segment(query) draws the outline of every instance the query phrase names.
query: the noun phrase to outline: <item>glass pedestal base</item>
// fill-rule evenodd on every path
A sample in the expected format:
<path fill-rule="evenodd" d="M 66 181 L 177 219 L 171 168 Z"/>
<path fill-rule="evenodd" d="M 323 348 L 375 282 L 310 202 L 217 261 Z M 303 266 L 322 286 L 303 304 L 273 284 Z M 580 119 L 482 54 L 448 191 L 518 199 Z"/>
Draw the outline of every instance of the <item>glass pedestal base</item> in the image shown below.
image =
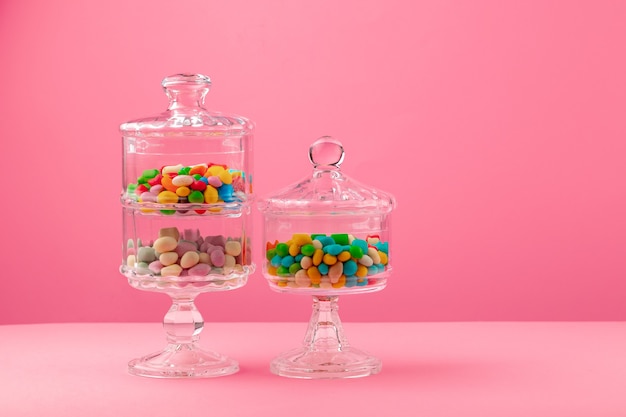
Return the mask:
<path fill-rule="evenodd" d="M 218 353 L 202 350 L 194 343 L 188 344 L 170 344 L 162 351 L 132 360 L 128 365 L 129 373 L 140 376 L 160 378 L 203 378 L 224 376 L 236 373 L 239 369 L 238 362 Z"/>
<path fill-rule="evenodd" d="M 310 351 L 305 347 L 283 353 L 271 362 L 270 370 L 276 375 L 295 378 L 313 379 L 324 378 L 353 378 L 369 376 L 380 372 L 383 364 L 379 359 L 359 350 L 352 348 L 330 351 Z"/>
<path fill-rule="evenodd" d="M 369 376 L 380 372 L 382 365 L 381 360 L 349 345 L 338 314 L 338 296 L 313 296 L 313 311 L 302 347 L 286 352 L 273 359 L 270 365 L 270 369 L 274 374 L 285 377 L 311 379 L 334 378 L 353 378 Z"/>

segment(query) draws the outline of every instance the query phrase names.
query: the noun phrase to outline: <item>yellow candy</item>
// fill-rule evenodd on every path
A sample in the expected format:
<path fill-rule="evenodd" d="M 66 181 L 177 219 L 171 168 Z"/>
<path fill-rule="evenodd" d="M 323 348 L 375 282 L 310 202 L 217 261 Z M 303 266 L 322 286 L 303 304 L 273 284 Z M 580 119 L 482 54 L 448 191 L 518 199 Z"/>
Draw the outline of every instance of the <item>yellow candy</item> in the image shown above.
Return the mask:
<path fill-rule="evenodd" d="M 317 267 L 314 266 L 307 269 L 307 274 L 310 279 L 312 284 L 319 284 L 321 281 L 321 274 L 317 268 Z"/>
<path fill-rule="evenodd" d="M 342 275 L 337 282 L 332 284 L 332 287 L 335 288 L 341 288 L 345 286 L 346 280 L 346 276 L 344 275 Z"/>
<path fill-rule="evenodd" d="M 351 257 L 351 255 L 349 251 L 342 251 L 337 257 L 338 260 L 342 262 L 344 262 L 350 259 Z"/>
<path fill-rule="evenodd" d="M 287 281 L 281 281 L 283 280 L 279 281 L 278 280 L 277 285 L 280 287 L 286 287 L 288 283 Z"/>
<path fill-rule="evenodd" d="M 273 276 L 277 276 L 277 268 L 273 266 L 269 265 L 267 267 L 267 272 L 268 274 Z"/>
<path fill-rule="evenodd" d="M 188 196 L 191 192 L 191 191 L 188 187 L 184 186 L 182 186 L 177 188 L 176 193 L 179 196 L 184 197 Z"/>
<path fill-rule="evenodd" d="M 225 170 L 223 170 L 219 175 L 219 177 L 223 184 L 232 184 L 233 179 L 231 173 Z"/>
<path fill-rule="evenodd" d="M 315 265 L 316 266 L 321 264 L 324 254 L 323 250 L 321 249 L 316 249 L 314 253 L 312 258 L 313 260 L 313 265 Z"/>
<path fill-rule="evenodd" d="M 296 244 L 291 244 L 289 247 L 289 255 L 293 256 L 293 257 L 297 256 L 300 252 L 300 246 Z"/>
<path fill-rule="evenodd" d="M 157 199 L 158 203 L 163 204 L 173 204 L 178 202 L 178 195 L 171 191 L 169 191 L 165 190 L 167 191 L 162 191 L 158 194 Z"/>
<path fill-rule="evenodd" d="M 220 177 L 218 176 L 222 173 L 221 172 L 225 171 L 224 167 L 223 167 L 219 165 L 212 165 L 212 166 L 208 168 L 205 174 L 205 177 L 216 176 Z"/>
<path fill-rule="evenodd" d="M 309 244 L 313 243 L 311 238 L 308 234 L 298 233 L 293 235 L 292 240 L 295 243 L 299 246 L 304 246 L 305 244 Z"/>
<path fill-rule="evenodd" d="M 323 262 L 328 265 L 333 265 L 337 263 L 337 257 L 329 254 L 325 254 L 323 257 Z"/>
<path fill-rule="evenodd" d="M 357 277 L 362 278 L 367 276 L 368 270 L 364 265 L 360 264 L 358 264 L 356 273 L 355 274 Z"/>
<path fill-rule="evenodd" d="M 388 261 L 388 255 L 385 253 L 381 251 L 378 251 L 379 257 L 380 255 L 381 263 L 381 264 L 386 265 L 387 265 Z"/>
<path fill-rule="evenodd" d="M 204 194 L 205 202 L 208 204 L 216 203 L 217 202 L 219 198 L 217 189 L 210 185 L 207 185 L 207 188 L 205 189 Z"/>

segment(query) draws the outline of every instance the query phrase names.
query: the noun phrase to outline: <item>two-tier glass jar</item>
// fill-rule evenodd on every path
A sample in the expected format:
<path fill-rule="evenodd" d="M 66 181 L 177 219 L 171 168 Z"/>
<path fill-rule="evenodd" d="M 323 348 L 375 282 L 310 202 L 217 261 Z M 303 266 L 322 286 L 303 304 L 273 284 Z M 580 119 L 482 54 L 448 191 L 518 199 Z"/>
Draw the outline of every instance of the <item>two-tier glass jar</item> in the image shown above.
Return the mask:
<path fill-rule="evenodd" d="M 205 108 L 204 101 L 210 86 L 210 78 L 197 74 L 179 74 L 164 78 L 162 85 L 169 99 L 168 109 L 160 114 L 123 123 L 120 128 L 123 138 L 123 171 L 121 200 L 123 209 L 123 253 L 121 271 L 133 288 L 164 293 L 171 297 L 173 305 L 163 320 L 168 342 L 166 350 L 129 362 L 129 371 L 136 375 L 163 377 L 201 377 L 226 375 L 238 371 L 238 362 L 213 352 L 204 351 L 198 345 L 198 336 L 203 326 L 203 319 L 193 302 L 199 293 L 235 289 L 244 285 L 255 267 L 251 257 L 250 234 L 250 209 L 253 199 L 252 153 L 253 123 L 244 117 L 210 111 Z"/>
<path fill-rule="evenodd" d="M 309 147 L 309 159 L 313 166 L 311 175 L 262 199 L 258 205 L 264 216 L 263 230 L 265 249 L 263 272 L 271 289 L 284 293 L 308 295 L 314 297 L 313 312 L 302 347 L 287 352 L 274 359 L 271 364 L 271 371 L 282 376 L 301 378 L 335 378 L 368 376 L 381 370 L 381 360 L 350 346 L 344 334 L 338 313 L 338 297 L 342 295 L 375 292 L 383 289 L 391 272 L 390 241 L 390 215 L 395 206 L 395 199 L 390 194 L 362 184 L 346 176 L 340 169 L 344 156 L 344 148 L 340 142 L 330 137 L 321 137 Z"/>

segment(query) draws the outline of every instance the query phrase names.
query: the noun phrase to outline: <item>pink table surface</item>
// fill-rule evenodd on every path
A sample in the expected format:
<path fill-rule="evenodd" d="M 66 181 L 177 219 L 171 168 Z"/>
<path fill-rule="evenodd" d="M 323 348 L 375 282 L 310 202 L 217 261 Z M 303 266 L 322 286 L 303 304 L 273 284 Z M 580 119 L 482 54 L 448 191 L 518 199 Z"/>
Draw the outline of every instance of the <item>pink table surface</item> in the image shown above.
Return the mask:
<path fill-rule="evenodd" d="M 379 356 L 384 361 L 381 374 L 359 379 L 327 380 L 296 380 L 275 376 L 269 372 L 269 363 L 273 356 L 300 343 L 306 323 L 207 323 L 202 334 L 202 346 L 238 359 L 241 370 L 236 374 L 222 378 L 178 380 L 137 377 L 127 373 L 127 360 L 163 348 L 164 336 L 160 324 L 149 323 L 45 324 L 0 326 L 0 416 L 292 416 L 525 416 L 626 416 L 626 322 L 474 322 L 452 323 L 343 323 L 351 344 Z"/>

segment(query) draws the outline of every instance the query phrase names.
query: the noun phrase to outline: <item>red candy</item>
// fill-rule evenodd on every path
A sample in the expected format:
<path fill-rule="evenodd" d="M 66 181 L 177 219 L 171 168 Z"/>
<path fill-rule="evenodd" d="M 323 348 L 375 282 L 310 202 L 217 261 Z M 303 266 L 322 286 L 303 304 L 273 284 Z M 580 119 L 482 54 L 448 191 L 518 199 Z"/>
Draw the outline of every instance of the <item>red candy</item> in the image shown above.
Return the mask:
<path fill-rule="evenodd" d="M 190 186 L 190 187 L 192 190 L 203 191 L 206 189 L 207 185 L 207 184 L 202 181 L 198 180 L 195 180 Z"/>

